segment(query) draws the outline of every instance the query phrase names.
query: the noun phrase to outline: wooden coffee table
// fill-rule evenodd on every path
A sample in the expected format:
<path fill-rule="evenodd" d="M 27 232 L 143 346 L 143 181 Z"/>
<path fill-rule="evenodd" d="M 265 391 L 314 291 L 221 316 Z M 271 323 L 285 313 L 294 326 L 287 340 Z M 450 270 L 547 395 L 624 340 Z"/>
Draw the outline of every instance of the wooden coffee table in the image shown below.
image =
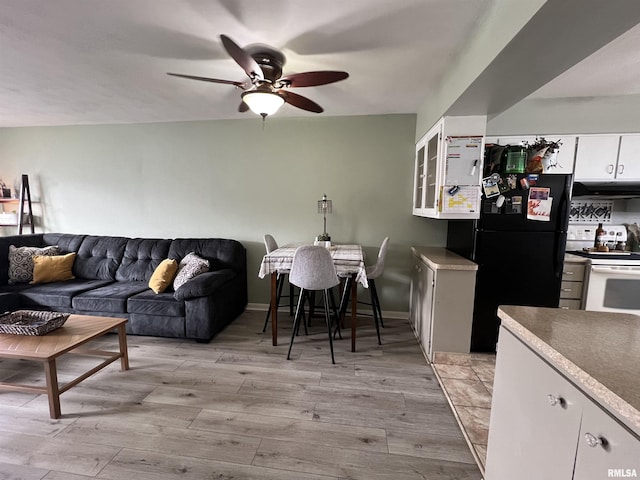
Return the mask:
<path fill-rule="evenodd" d="M 60 394 L 63 393 L 116 360 L 121 358 L 121 370 L 129 370 L 125 325 L 128 319 L 80 315 L 71 315 L 62 327 L 42 336 L 35 336 L 0 334 L 0 358 L 7 358 L 38 361 L 44 365 L 46 387 L 24 385 L 0 382 L 0 390 L 7 390 L 34 393 L 44 393 L 48 394 L 50 417 L 54 419 L 61 417 L 60 400 Z M 63 386 L 58 385 L 56 365 L 56 359 L 66 353 L 72 353 L 91 356 L 107 357 L 103 362 Z M 118 330 L 119 352 L 97 350 L 78 348 L 84 344 L 114 329 Z"/>

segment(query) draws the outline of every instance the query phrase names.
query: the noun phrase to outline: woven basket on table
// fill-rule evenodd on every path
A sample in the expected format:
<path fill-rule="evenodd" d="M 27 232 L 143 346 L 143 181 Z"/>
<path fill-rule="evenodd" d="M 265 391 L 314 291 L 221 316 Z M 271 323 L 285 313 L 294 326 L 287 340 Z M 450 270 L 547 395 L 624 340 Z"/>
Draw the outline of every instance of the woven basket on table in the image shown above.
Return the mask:
<path fill-rule="evenodd" d="M 62 326 L 71 314 L 65 313 L 44 311 L 26 310 L 18 310 L 18 311 L 7 313 L 0 316 L 0 333 L 26 335 L 44 335 Z"/>

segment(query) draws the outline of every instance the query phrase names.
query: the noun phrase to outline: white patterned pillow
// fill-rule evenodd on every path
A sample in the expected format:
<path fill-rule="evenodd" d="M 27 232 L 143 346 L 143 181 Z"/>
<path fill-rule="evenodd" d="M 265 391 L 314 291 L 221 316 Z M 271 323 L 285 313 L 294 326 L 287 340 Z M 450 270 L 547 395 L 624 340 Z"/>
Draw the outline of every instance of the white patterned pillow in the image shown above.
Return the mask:
<path fill-rule="evenodd" d="M 174 290 L 176 290 L 185 283 L 198 275 L 209 271 L 209 261 L 200 257 L 193 252 L 191 252 L 182 259 L 179 264 L 177 273 L 173 283 Z"/>
<path fill-rule="evenodd" d="M 33 271 L 34 269 L 33 256 L 37 255 L 44 256 L 52 256 L 60 254 L 58 246 L 38 247 L 16 247 L 10 244 L 8 256 L 9 263 L 8 276 L 8 284 L 12 285 L 18 283 L 25 283 L 33 281 Z"/>

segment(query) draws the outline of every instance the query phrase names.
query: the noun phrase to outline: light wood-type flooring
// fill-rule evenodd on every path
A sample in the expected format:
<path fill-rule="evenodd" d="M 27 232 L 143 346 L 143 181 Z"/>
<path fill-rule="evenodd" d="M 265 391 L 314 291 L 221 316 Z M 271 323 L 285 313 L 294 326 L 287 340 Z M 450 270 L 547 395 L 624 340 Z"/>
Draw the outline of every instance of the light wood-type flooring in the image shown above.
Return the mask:
<path fill-rule="evenodd" d="M 314 318 L 313 335 L 297 337 L 291 361 L 285 360 L 290 330 L 287 315 L 281 315 L 280 345 L 272 347 L 270 334 L 261 332 L 265 312 L 247 311 L 207 345 L 174 339 L 128 336 L 131 370 L 122 372 L 114 363 L 61 396 L 62 418 L 50 420 L 46 396 L 0 391 L 0 479 L 47 480 L 74 480 L 97 478 L 117 480 L 200 479 L 313 480 L 352 479 L 372 480 L 455 479 L 479 480 L 482 476 L 431 367 L 426 363 L 407 320 L 387 319 L 382 333 L 383 345 L 378 347 L 371 318 L 362 317 L 356 353 L 351 353 L 347 330 L 335 344 L 337 365 L 331 365 L 326 332 L 320 318 Z M 0 380 L 42 384 L 41 366 L 24 361 L 1 360 Z M 67 355 L 57 365 L 61 382 L 85 370 L 94 359 Z M 108 335 L 95 342 L 101 348 L 116 348 L 117 335 Z"/>

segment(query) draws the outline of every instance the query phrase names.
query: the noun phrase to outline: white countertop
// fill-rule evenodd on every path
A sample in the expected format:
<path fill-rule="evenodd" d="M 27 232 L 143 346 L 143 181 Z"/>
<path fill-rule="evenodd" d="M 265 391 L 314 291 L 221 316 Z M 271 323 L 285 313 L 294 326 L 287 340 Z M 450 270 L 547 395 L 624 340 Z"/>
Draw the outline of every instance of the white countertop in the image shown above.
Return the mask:
<path fill-rule="evenodd" d="M 498 311 L 503 326 L 516 335 L 578 387 L 640 436 L 640 316 L 634 315 L 578 310 L 514 306 L 501 306 Z"/>
<path fill-rule="evenodd" d="M 587 263 L 588 259 L 588 258 L 573 254 L 566 253 L 564 257 L 564 261 L 566 262 L 575 263 Z"/>
<path fill-rule="evenodd" d="M 474 271 L 478 269 L 477 264 L 465 258 L 450 251 L 443 247 L 430 247 L 412 246 L 412 252 L 428 265 L 432 269 L 436 270 L 440 269 L 445 270 L 469 270 Z"/>

